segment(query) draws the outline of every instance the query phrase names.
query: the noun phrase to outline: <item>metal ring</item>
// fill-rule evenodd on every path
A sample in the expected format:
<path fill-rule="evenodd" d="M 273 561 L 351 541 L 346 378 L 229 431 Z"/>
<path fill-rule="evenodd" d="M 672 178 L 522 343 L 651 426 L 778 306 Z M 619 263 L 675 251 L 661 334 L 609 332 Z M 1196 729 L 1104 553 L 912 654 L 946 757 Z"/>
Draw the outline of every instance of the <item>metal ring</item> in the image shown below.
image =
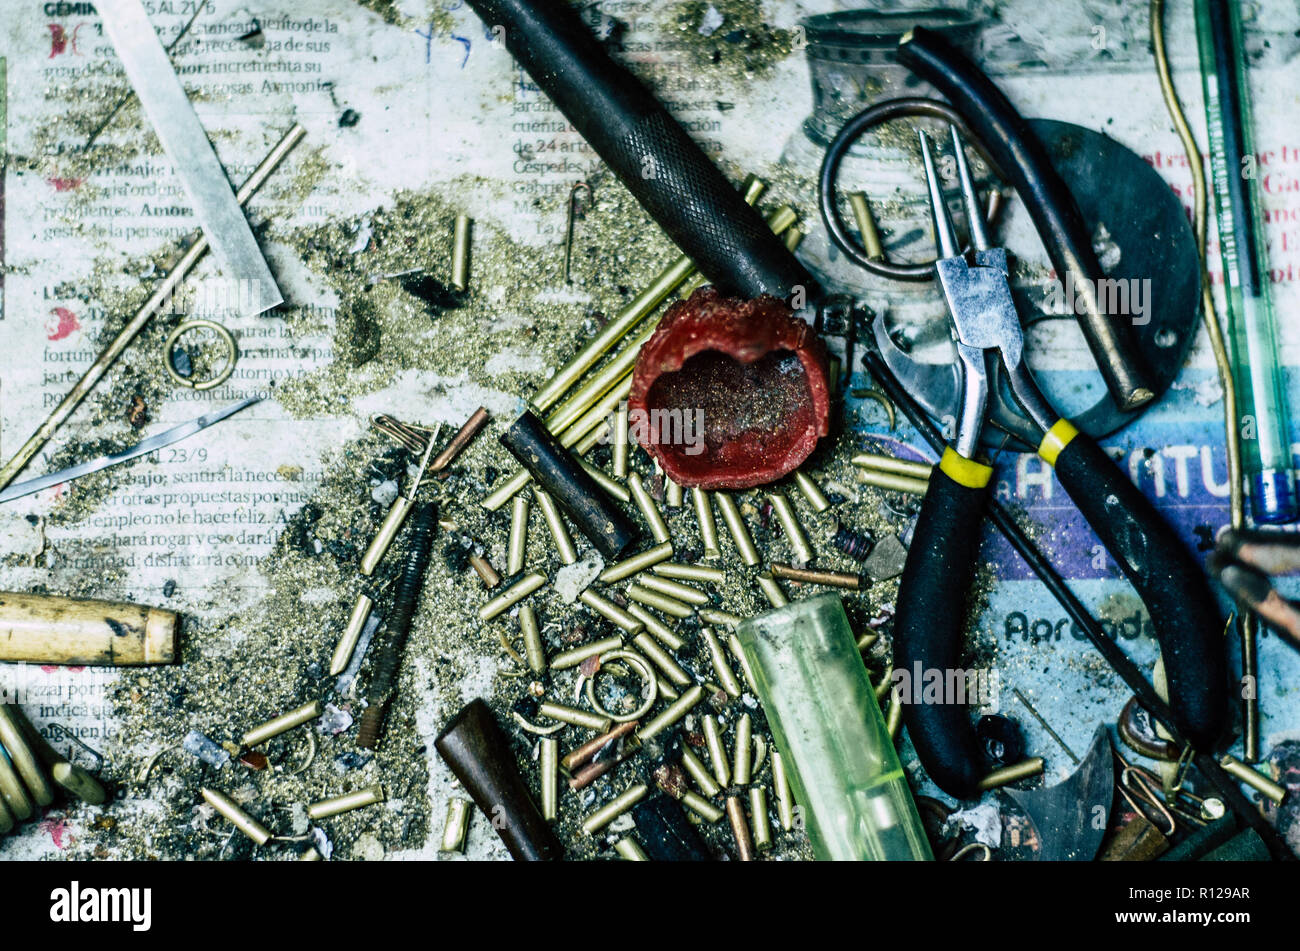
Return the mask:
<path fill-rule="evenodd" d="M 599 671 L 588 680 L 586 686 L 586 696 L 591 707 L 599 713 L 618 723 L 623 723 L 639 719 L 653 707 L 658 695 L 658 683 L 653 671 L 648 662 L 637 653 L 624 649 L 617 649 L 600 654 L 602 666 L 607 658 L 613 658 L 626 660 L 639 669 L 643 679 L 648 686 L 648 697 L 638 709 L 630 714 L 616 715 L 605 708 L 596 700 L 594 688 L 595 677 L 599 675 Z"/>
<path fill-rule="evenodd" d="M 957 110 L 946 102 L 920 97 L 907 97 L 888 100 L 874 105 L 859 113 L 847 122 L 827 149 L 820 172 L 819 193 L 821 217 L 834 243 L 851 260 L 871 273 L 889 279 L 913 282 L 929 281 L 933 278 L 934 260 L 912 264 L 898 264 L 871 258 L 849 233 L 837 206 L 836 180 L 842 160 L 854 142 L 872 128 L 898 118 L 921 117 L 942 120 L 958 127 L 966 141 L 973 146 L 988 166 L 1002 179 L 1006 178 Z M 990 224 L 995 221 L 1002 207 L 1002 195 L 996 188 L 990 196 L 987 218 Z"/>
<path fill-rule="evenodd" d="M 232 373 L 238 358 L 238 350 L 233 334 L 224 326 L 210 319 L 197 318 L 184 321 L 174 329 L 165 342 L 163 360 L 165 370 L 175 383 L 200 391 L 213 389 L 226 381 Z M 174 365 L 173 358 L 176 343 L 183 334 L 196 329 L 208 329 L 214 331 L 220 338 L 228 353 L 228 360 L 217 375 L 209 380 L 197 382 L 178 373 Z"/>

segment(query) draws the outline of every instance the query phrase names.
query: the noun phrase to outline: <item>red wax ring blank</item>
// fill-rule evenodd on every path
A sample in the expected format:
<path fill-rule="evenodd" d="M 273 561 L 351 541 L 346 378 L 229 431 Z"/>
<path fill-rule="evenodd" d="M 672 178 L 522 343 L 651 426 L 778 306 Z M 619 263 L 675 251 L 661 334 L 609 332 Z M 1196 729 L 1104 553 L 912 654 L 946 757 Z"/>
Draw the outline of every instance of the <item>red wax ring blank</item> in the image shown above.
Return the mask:
<path fill-rule="evenodd" d="M 637 358 L 628 402 L 631 434 L 658 461 L 668 477 L 682 486 L 712 489 L 741 489 L 769 483 L 799 467 L 829 430 L 829 397 L 826 349 L 808 324 L 796 318 L 785 302 L 767 296 L 748 301 L 725 297 L 708 285 L 670 307 Z"/>

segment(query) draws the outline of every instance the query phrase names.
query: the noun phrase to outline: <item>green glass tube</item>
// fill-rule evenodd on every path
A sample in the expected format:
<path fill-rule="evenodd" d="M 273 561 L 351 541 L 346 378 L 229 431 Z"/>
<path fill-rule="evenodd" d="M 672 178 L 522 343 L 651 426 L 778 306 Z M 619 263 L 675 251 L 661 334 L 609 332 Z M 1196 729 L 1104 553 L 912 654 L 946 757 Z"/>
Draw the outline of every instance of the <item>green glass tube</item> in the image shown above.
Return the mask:
<path fill-rule="evenodd" d="M 932 860 L 932 855 L 911 793 L 839 597 L 832 593 L 797 602 L 742 622 L 737 632 L 745 655 L 753 671 L 758 692 L 816 856 L 821 860 Z"/>
<path fill-rule="evenodd" d="M 1240 4 L 1235 0 L 1195 0 L 1197 32 L 1213 173 L 1216 216 L 1219 232 L 1242 447 L 1242 460 L 1254 521 L 1261 523 L 1289 523 L 1298 516 L 1290 425 L 1283 373 L 1278 353 L 1276 321 L 1272 300 L 1260 177 L 1253 140 L 1253 124 L 1242 32 Z"/>

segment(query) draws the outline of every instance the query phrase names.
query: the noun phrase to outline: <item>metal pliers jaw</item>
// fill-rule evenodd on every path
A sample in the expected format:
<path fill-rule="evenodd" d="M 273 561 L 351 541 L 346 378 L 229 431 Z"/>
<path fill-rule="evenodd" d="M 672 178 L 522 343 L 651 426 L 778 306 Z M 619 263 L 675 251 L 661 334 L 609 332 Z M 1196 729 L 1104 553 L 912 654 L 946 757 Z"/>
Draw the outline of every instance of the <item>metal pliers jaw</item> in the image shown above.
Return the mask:
<path fill-rule="evenodd" d="M 962 254 L 936 171 L 929 138 L 923 130 L 919 132 L 932 216 L 940 255 L 934 267 L 954 324 L 957 349 L 962 367 L 962 409 L 954 449 L 966 459 L 974 457 L 987 411 L 990 381 L 996 379 L 994 361 L 1000 358 L 1016 400 L 1042 431 L 1047 431 L 1058 419 L 1036 386 L 1025 362 L 1023 332 L 1008 281 L 1006 248 L 990 246 L 980 202 L 957 129 L 952 127 L 955 163 L 967 219 L 970 223 L 973 264 Z"/>

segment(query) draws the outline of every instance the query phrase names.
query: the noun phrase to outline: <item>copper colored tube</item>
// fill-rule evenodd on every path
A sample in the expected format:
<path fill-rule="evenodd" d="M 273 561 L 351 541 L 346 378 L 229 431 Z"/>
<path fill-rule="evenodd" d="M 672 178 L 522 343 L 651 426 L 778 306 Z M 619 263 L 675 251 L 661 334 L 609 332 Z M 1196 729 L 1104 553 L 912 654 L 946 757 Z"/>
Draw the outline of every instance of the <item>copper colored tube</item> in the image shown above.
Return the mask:
<path fill-rule="evenodd" d="M 435 741 L 435 748 L 485 815 L 504 819 L 492 823 L 512 857 L 518 861 L 542 861 L 563 859 L 563 848 L 550 827 L 542 817 L 516 767 L 516 758 L 490 709 L 482 699 L 475 699 L 463 708 L 451 721 Z"/>
<path fill-rule="evenodd" d="M 860 590 L 866 586 L 862 577 L 853 573 L 825 570 L 803 569 L 775 563 L 770 566 L 770 572 L 774 577 L 798 582 L 830 586 L 855 590 Z"/>
<path fill-rule="evenodd" d="M 619 724 L 611 730 L 584 743 L 567 754 L 561 760 L 561 766 L 565 769 L 571 771 L 586 764 L 606 745 L 634 732 L 640 722 L 635 720 Z"/>
<path fill-rule="evenodd" d="M 740 861 L 745 862 L 754 860 L 754 851 L 748 818 L 743 805 L 739 796 L 734 795 L 726 797 L 726 812 L 737 847 L 737 855 Z"/>
<path fill-rule="evenodd" d="M 487 422 L 490 417 L 486 408 L 480 406 L 469 418 L 448 444 L 435 458 L 430 466 L 430 472 L 438 472 L 449 466 Z"/>

